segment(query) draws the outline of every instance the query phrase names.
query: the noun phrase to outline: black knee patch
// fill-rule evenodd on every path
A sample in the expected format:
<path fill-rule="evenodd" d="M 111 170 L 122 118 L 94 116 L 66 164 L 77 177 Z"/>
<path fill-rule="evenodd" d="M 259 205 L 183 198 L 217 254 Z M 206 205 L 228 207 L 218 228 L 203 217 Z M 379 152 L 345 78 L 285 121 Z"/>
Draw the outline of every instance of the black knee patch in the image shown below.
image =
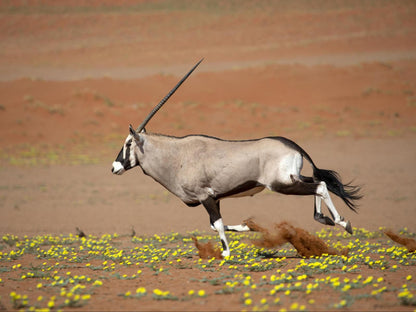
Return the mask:
<path fill-rule="evenodd" d="M 211 225 L 212 223 L 212 226 L 215 222 L 216 221 L 221 218 L 221 216 L 219 206 L 219 202 L 216 201 L 212 198 L 209 197 L 205 200 L 200 202 L 202 203 L 202 204 L 206 209 L 209 215 Z"/>
<path fill-rule="evenodd" d="M 221 241 L 221 242 L 223 250 L 227 250 L 227 247 L 225 242 L 222 238 Z"/>
<path fill-rule="evenodd" d="M 325 225 L 328 225 L 333 226 L 336 224 L 333 221 L 333 220 L 321 213 L 315 213 L 314 215 L 314 219 L 319 222 Z"/>

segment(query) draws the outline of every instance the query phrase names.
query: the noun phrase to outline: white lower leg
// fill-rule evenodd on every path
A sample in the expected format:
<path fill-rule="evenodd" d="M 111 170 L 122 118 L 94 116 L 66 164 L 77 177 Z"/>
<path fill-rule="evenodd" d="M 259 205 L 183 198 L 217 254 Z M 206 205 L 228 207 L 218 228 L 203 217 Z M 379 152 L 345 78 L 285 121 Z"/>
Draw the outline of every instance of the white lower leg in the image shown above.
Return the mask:
<path fill-rule="evenodd" d="M 334 219 L 335 223 L 340 225 L 345 228 L 347 227 L 347 222 L 345 222 L 343 218 L 340 216 L 335 207 L 331 199 L 325 183 L 326 182 L 320 182 L 320 184 L 317 189 L 316 193 L 323 199 L 326 205 L 330 211 Z M 319 204 L 319 208 L 320 210 L 320 206 Z M 318 211 L 318 206 L 317 209 Z"/>
<path fill-rule="evenodd" d="M 320 214 L 322 213 L 321 208 L 321 201 L 322 201 L 320 196 L 315 196 L 315 204 L 316 212 Z"/>
<path fill-rule="evenodd" d="M 250 231 L 250 229 L 247 225 L 243 224 L 239 224 L 241 225 L 224 225 L 225 231 L 229 231 L 242 232 Z"/>
<path fill-rule="evenodd" d="M 250 231 L 250 229 L 247 225 L 243 224 L 239 224 L 241 225 L 224 225 L 224 230 L 226 231 L 243 232 Z M 212 225 L 211 224 L 211 229 L 215 231 L 217 231 L 215 227 Z"/>
<path fill-rule="evenodd" d="M 223 249 L 222 256 L 225 257 L 230 256 L 230 252 L 227 240 L 225 234 L 223 222 L 221 218 L 216 221 L 215 221 L 213 225 L 215 229 L 219 234 L 221 241 Z"/>

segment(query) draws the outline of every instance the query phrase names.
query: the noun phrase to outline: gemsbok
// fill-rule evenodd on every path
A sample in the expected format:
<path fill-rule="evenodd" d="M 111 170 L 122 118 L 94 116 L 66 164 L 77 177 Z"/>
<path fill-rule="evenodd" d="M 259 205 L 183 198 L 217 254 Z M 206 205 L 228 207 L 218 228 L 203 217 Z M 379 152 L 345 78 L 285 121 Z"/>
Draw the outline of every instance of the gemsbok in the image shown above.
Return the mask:
<path fill-rule="evenodd" d="M 250 231 L 249 227 L 244 224 L 229 226 L 223 224 L 220 212 L 220 200 L 229 197 L 252 196 L 266 188 L 279 193 L 294 195 L 314 195 L 314 219 L 323 224 L 332 226 L 337 224 L 343 227 L 347 232 L 352 233 L 351 224 L 338 213 L 331 199 L 329 192 L 339 196 L 351 210 L 356 211 L 356 201 L 361 198 L 360 187 L 342 183 L 340 177 L 335 171 L 318 168 L 307 153 L 296 143 L 284 137 L 268 137 L 251 140 L 225 140 L 204 135 L 191 135 L 180 137 L 149 133 L 144 128 L 153 116 L 202 61 L 201 59 L 162 100 L 150 113 L 136 130 L 130 125 L 128 135 L 122 148 L 112 166 L 112 173 L 119 175 L 136 166 L 140 166 L 144 173 L 159 183 L 189 206 L 193 207 L 202 204 L 209 214 L 211 227 L 219 233 L 223 249 L 222 256 L 230 256 L 230 251 L 225 231 Z M 310 177 L 302 176 L 303 158 L 311 164 L 314 173 Z M 321 203 L 322 199 L 330 212 L 332 219 L 322 213 Z"/>

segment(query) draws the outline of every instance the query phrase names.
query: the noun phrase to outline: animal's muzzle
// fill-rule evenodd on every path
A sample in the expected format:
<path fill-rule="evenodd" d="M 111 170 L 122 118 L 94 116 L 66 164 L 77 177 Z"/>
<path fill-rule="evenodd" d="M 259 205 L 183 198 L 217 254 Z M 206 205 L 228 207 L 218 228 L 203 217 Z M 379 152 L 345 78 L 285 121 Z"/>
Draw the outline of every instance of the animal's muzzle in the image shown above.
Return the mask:
<path fill-rule="evenodd" d="M 114 161 L 112 167 L 111 171 L 112 171 L 113 175 L 114 174 L 120 175 L 125 172 L 125 169 L 121 163 L 117 161 Z"/>

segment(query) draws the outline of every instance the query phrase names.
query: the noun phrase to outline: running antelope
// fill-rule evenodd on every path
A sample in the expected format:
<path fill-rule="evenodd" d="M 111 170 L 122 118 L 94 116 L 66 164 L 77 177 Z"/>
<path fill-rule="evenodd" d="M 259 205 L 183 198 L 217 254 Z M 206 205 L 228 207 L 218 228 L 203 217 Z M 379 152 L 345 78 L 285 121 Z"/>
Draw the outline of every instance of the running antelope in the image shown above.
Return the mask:
<path fill-rule="evenodd" d="M 334 171 L 317 168 L 309 155 L 296 143 L 284 137 L 267 137 L 259 139 L 231 141 L 203 135 L 191 135 L 180 137 L 148 133 L 144 129 L 145 125 L 201 62 L 201 59 L 151 112 L 136 130 L 130 125 L 129 133 L 121 150 L 112 166 L 112 172 L 119 175 L 136 166 L 140 166 L 144 173 L 159 183 L 189 206 L 193 207 L 203 204 L 209 215 L 211 227 L 219 233 L 223 249 L 222 256 L 229 256 L 230 252 L 225 231 L 250 231 L 249 227 L 245 224 L 230 226 L 223 224 L 220 212 L 220 201 L 224 198 L 230 197 L 253 196 L 266 188 L 279 193 L 294 195 L 311 195 L 315 196 L 314 219 L 323 224 L 332 226 L 337 224 L 343 227 L 347 232 L 352 233 L 351 223 L 343 219 L 336 209 L 329 194 L 331 192 L 341 198 L 350 209 L 357 211 L 356 201 L 362 197 L 359 193 L 360 187 L 342 183 L 338 174 Z M 300 175 L 304 159 L 308 160 L 313 169 L 313 175 L 309 177 Z M 329 210 L 332 219 L 322 214 L 321 203 L 322 199 Z"/>

